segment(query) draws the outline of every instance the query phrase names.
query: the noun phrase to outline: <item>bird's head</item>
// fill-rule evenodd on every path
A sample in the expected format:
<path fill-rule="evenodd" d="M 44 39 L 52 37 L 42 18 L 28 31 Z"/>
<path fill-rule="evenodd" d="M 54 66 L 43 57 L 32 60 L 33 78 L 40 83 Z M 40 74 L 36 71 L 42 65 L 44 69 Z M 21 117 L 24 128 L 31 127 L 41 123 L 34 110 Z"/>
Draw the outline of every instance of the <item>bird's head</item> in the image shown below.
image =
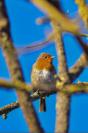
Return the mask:
<path fill-rule="evenodd" d="M 47 70 L 52 68 L 52 62 L 54 57 L 47 53 L 42 53 L 38 58 L 36 62 L 36 65 L 37 69 L 47 69 Z"/>

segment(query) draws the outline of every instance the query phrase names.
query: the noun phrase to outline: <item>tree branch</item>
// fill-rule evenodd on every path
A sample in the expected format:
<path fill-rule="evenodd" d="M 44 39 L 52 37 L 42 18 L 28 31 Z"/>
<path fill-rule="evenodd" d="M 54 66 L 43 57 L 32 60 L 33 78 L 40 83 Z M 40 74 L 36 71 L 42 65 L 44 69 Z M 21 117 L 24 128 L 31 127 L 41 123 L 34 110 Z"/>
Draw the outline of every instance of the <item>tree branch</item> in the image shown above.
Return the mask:
<path fill-rule="evenodd" d="M 24 53 L 31 52 L 38 50 L 46 46 L 47 45 L 49 45 L 52 40 L 53 42 L 53 34 L 52 34 L 48 36 L 45 40 L 31 44 L 30 44 L 27 46 L 16 48 L 16 53 L 19 55 Z"/>
<path fill-rule="evenodd" d="M 11 76 L 13 80 L 17 80 L 24 81 L 23 75 L 22 72 L 19 61 L 18 61 L 15 49 L 12 43 L 11 37 L 10 34 L 10 29 L 9 20 L 8 23 L 8 24 L 3 30 L 3 32 L 1 32 L 2 40 L 2 45 L 1 45 L 3 49 L 4 56 L 6 60 L 10 73 L 11 71 Z M 32 104 L 32 102 L 28 100 L 29 98 L 29 94 L 25 92 L 21 91 L 17 91 L 19 103 L 21 108 L 23 112 L 28 125 L 30 128 L 30 132 L 35 133 L 35 132 L 39 133 L 43 133 L 44 132 L 42 128 L 41 127 L 40 123 L 37 116 Z M 3 16 L 8 19 L 8 16 L 6 12 L 4 0 L 0 1 L 2 2 L 2 8 L 1 13 L 2 11 Z"/>
<path fill-rule="evenodd" d="M 9 113 L 14 110 L 18 108 L 19 108 L 19 103 L 18 102 L 14 102 L 12 103 L 7 105 L 1 108 L 0 109 L 0 115 L 2 115 L 3 117 L 3 115 L 7 116 L 8 114 Z"/>
<path fill-rule="evenodd" d="M 75 36 L 79 44 L 83 50 L 85 55 L 86 60 L 88 61 L 88 45 L 86 45 L 86 42 L 85 44 L 80 36 Z"/>
<path fill-rule="evenodd" d="M 74 33 L 75 34 L 80 34 L 79 30 L 79 26 L 72 21 L 70 20 L 64 15 L 59 11 L 58 10 L 57 8 L 56 8 L 46 0 L 31 0 L 33 4 L 34 4 L 40 9 L 44 12 L 51 18 L 55 20 L 62 28 L 63 30 Z"/>
<path fill-rule="evenodd" d="M 57 113 L 56 111 L 56 132 L 61 133 L 67 133 L 68 131 L 68 121 L 69 115 L 68 117 L 69 112 L 69 108 L 70 100 L 69 96 L 61 92 L 60 91 L 59 96 L 57 93 L 57 98 L 56 109 Z M 58 26 L 55 22 L 55 21 L 52 20 L 52 22 L 51 20 L 54 32 L 56 45 L 57 54 L 59 59 L 59 75 L 60 75 L 62 80 L 64 81 L 62 82 L 70 83 L 70 79 L 68 71 L 68 68 L 66 62 L 66 57 L 63 44 L 62 41 L 63 43 L 62 39 L 62 35 L 60 34 L 62 34 L 60 30 L 62 29 L 60 29 L 61 23 L 59 27 Z"/>
<path fill-rule="evenodd" d="M 72 81 L 76 80 L 77 77 L 78 79 L 78 77 L 82 72 L 87 65 L 87 61 L 84 54 L 81 55 L 81 56 L 76 62 L 69 70 L 69 73 Z"/>
<path fill-rule="evenodd" d="M 82 48 L 84 52 L 78 60 L 72 67 L 72 68 L 69 69 L 69 73 L 71 77 L 71 79 L 72 81 L 76 79 L 77 77 L 78 79 L 78 77 L 84 69 L 87 65 L 88 67 L 88 45 L 85 44 L 82 39 L 78 36 L 76 36 L 76 38 L 79 44 Z"/>
<path fill-rule="evenodd" d="M 6 26 L 7 24 L 7 20 L 4 18 L 0 17 L 0 30 Z"/>
<path fill-rule="evenodd" d="M 74 84 L 70 83 L 65 83 L 57 81 L 56 86 L 56 88 L 45 90 L 47 91 L 41 92 L 40 93 L 41 96 L 40 97 L 37 91 L 36 92 L 31 94 L 30 96 L 29 94 L 29 100 L 32 100 L 33 101 L 41 97 L 42 95 L 42 97 L 44 96 L 48 96 L 54 94 L 58 92 L 61 92 L 67 94 L 71 94 L 69 95 L 76 93 L 84 92 L 87 93 L 88 91 L 88 82 L 81 82 L 76 84 L 72 83 Z M 0 80 L 0 87 L 4 87 L 6 89 L 10 89 L 10 90 L 14 88 L 15 89 L 20 91 L 24 91 L 28 93 L 32 93 L 31 92 L 33 89 L 31 85 L 28 85 L 21 81 L 13 80 L 14 81 L 9 81 L 1 79 Z M 43 91 L 43 88 L 42 89 Z"/>
<path fill-rule="evenodd" d="M 78 0 L 75 0 L 75 2 L 78 6 L 78 12 L 80 16 L 83 21 L 86 28 L 88 28 L 88 13 L 87 15 L 88 9 L 88 5 L 86 4 L 86 0 L 80 0 L 82 1 Z"/>
<path fill-rule="evenodd" d="M 56 114 L 56 132 L 61 133 L 67 133 L 68 129 L 68 121 L 69 115 L 68 117 L 69 109 L 70 99 L 68 95 L 65 94 L 60 92 L 57 96 L 56 111 L 57 111 Z M 56 24 L 53 24 L 53 28 L 55 36 L 56 47 L 57 53 L 59 60 L 59 71 L 62 81 L 65 82 L 69 83 L 70 81 L 68 73 L 68 70 L 66 62 L 66 58 L 63 44 L 61 32 L 59 28 L 58 29 Z"/>
<path fill-rule="evenodd" d="M 88 84 L 87 82 L 75 84 L 66 84 L 60 83 L 58 82 L 56 87 L 58 88 L 54 89 L 56 88 L 48 90 L 47 91 L 40 94 L 40 97 L 39 95 L 37 92 L 33 94 L 32 93 L 30 97 L 29 95 L 29 101 L 34 101 L 40 98 L 41 97 L 48 96 L 55 94 L 59 92 L 63 92 L 61 93 L 65 95 L 68 94 L 70 94 L 71 95 L 75 93 L 81 93 L 81 92 L 86 94 L 87 92 L 88 94 Z M 4 80 L 0 80 L 0 87 L 8 87 L 6 88 L 7 90 L 10 86 L 10 89 L 15 87 L 15 89 L 19 89 L 19 91 L 21 87 L 21 90 L 24 90 L 28 92 L 28 89 L 30 93 L 30 86 L 25 84 L 26 83 L 20 82 L 22 81 L 9 82 Z M 10 104 L 9 104 L 1 108 L 0 109 L 0 115 L 4 115 L 3 114 L 7 116 L 8 114 L 9 113 L 15 109 L 19 108 L 20 104 L 19 106 L 19 102 L 15 102 Z M 59 103 L 57 103 L 57 108 L 59 105 Z M 27 87 L 27 91 L 26 89 Z M 59 102 L 61 102 L 60 100 Z"/>

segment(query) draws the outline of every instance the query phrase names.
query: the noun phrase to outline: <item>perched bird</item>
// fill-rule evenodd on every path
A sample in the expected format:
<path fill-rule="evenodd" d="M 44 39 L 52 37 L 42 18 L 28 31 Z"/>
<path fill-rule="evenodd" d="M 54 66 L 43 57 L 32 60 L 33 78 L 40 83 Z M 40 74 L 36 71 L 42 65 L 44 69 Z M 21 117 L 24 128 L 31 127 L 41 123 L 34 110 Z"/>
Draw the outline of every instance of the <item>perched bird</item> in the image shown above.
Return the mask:
<path fill-rule="evenodd" d="M 56 74 L 55 68 L 52 62 L 53 60 L 53 56 L 49 55 L 51 54 L 46 53 L 42 53 L 38 58 L 34 64 L 32 68 L 31 78 L 33 89 L 34 87 L 34 91 L 40 90 L 39 91 L 43 92 L 49 89 L 51 89 L 55 87 L 56 79 L 54 78 Z M 40 112 L 44 111 L 45 113 L 46 109 L 45 97 L 41 97 L 40 100 Z"/>

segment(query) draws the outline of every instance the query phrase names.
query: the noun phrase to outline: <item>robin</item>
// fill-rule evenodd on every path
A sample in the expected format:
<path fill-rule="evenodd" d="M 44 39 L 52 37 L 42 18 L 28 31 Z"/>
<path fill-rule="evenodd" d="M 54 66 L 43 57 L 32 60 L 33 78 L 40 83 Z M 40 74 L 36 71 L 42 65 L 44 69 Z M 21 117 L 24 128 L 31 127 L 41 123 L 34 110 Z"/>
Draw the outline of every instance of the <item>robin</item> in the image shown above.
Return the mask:
<path fill-rule="evenodd" d="M 55 88 L 55 86 L 56 80 L 54 75 L 56 75 L 56 71 L 54 66 L 52 62 L 53 62 L 53 56 L 49 55 L 51 54 L 46 53 L 42 53 L 38 58 L 34 64 L 32 68 L 31 78 L 32 84 L 34 91 L 38 91 L 37 90 L 41 92 L 45 91 L 49 89 Z M 40 97 L 40 112 L 46 111 L 46 108 L 45 97 Z"/>

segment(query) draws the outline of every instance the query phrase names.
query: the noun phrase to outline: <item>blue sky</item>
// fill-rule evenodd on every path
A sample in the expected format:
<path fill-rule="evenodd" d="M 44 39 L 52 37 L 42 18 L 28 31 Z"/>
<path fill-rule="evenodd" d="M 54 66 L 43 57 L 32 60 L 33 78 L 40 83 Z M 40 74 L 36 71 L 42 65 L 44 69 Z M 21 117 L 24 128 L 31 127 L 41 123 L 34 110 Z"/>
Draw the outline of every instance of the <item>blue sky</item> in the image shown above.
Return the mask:
<path fill-rule="evenodd" d="M 48 24 L 40 25 L 36 25 L 36 17 L 40 17 L 45 15 L 34 6 L 30 3 L 29 5 L 26 1 L 27 0 L 6 0 L 6 3 L 10 20 L 11 24 L 11 33 L 14 43 L 15 47 L 24 46 L 25 46 L 32 43 L 36 41 L 43 40 L 46 36 L 47 33 L 51 32 L 51 26 Z M 88 104 L 88 95 L 81 95 L 76 94 L 78 95 L 73 95 L 71 98 L 71 107 L 70 120 L 70 124 L 69 133 L 88 133 Z M 16 132 L 20 133 L 24 132 L 28 132 L 28 128 L 24 118 L 21 110 L 19 109 L 18 109 L 8 114 L 8 118 L 4 121 L 1 116 L 0 119 L 0 132 Z M 53 133 L 55 128 L 55 118 L 56 112 L 55 108 L 56 96 L 54 95 L 47 98 L 47 112 L 45 113 L 39 113 L 38 110 L 39 105 L 39 101 L 34 102 L 34 106 L 38 114 L 38 116 L 40 120 L 43 127 L 47 133 Z M 50 43 L 52 44 L 38 51 L 32 53 L 28 53 L 23 55 L 19 55 L 19 60 L 21 64 L 26 83 L 30 83 L 30 77 L 32 66 L 32 65 L 41 52 L 48 52 L 53 55 L 56 56 L 56 52 L 55 48 L 54 43 Z M 68 33 L 63 34 L 63 38 L 65 46 L 66 53 L 68 65 L 69 67 L 72 66 L 79 57 L 82 52 L 82 51 L 77 44 L 75 37 Z M 3 89 L 1 90 L 0 91 L 0 107 L 1 107 L 17 100 L 17 97 L 15 91 L 7 91 Z M 62 8 L 65 12 L 65 13 L 69 11 L 68 15 L 73 16 L 77 11 L 77 7 L 74 1 L 74 0 L 64 0 L 60 0 L 60 1 Z M 7 67 L 1 48 L 0 50 L 0 78 L 10 79 L 10 75 L 8 69 L 8 65 Z M 79 78 L 80 81 L 88 81 L 88 72 L 87 68 L 86 68 Z M 57 58 L 54 59 L 54 64 L 57 70 Z"/>

